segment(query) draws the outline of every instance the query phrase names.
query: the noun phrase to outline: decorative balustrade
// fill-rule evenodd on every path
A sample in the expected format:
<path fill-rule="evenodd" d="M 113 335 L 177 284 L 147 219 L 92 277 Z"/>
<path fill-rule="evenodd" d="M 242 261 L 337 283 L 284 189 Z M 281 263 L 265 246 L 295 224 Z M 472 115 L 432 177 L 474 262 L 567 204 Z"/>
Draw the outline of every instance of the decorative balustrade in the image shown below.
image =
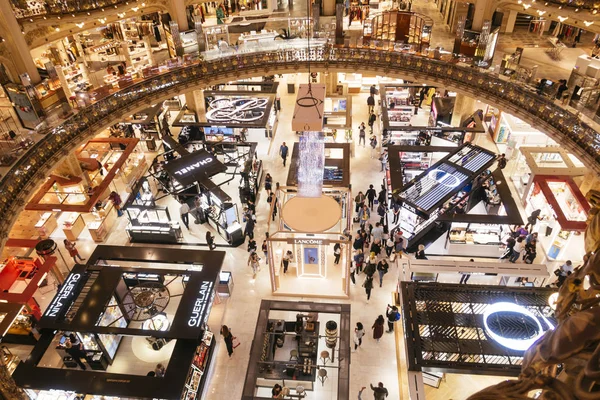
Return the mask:
<path fill-rule="evenodd" d="M 441 82 L 450 87 L 483 97 L 488 101 L 517 112 L 531 123 L 539 127 L 564 146 L 575 151 L 591 168 L 600 173 L 600 134 L 584 123 L 574 114 L 564 109 L 549 99 L 540 96 L 528 88 L 474 68 L 405 53 L 356 48 L 336 48 L 326 44 L 311 48 L 294 47 L 263 52 L 227 54 L 220 58 L 179 66 L 165 73 L 151 77 L 117 92 L 80 111 L 74 116 L 53 129 L 17 162 L 0 182 L 0 238 L 5 238 L 13 222 L 34 186 L 42 180 L 56 162 L 71 149 L 120 116 L 151 102 L 185 91 L 245 77 L 308 70 L 308 62 L 315 71 L 368 71 L 382 75 L 416 77 L 425 81 Z"/>

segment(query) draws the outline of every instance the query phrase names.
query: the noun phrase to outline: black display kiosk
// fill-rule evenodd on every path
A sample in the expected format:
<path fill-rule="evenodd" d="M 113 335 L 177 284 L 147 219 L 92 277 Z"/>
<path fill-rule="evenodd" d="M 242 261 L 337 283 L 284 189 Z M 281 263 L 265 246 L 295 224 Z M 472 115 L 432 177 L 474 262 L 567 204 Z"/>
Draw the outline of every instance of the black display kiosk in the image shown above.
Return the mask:
<path fill-rule="evenodd" d="M 415 247 L 430 230 L 436 226 L 434 223 L 442 214 L 454 212 L 456 208 L 462 208 L 472 188 L 472 182 L 492 165 L 496 158 L 495 154 L 478 146 L 470 144 L 465 144 L 434 164 L 425 171 L 402 188 L 396 195 L 401 205 L 400 212 L 400 228 L 408 242 L 406 247 L 409 251 Z"/>
<path fill-rule="evenodd" d="M 43 391 L 63 392 L 83 396 L 87 395 L 110 396 L 131 399 L 201 399 L 215 346 L 215 338 L 207 323 L 219 280 L 225 252 L 155 248 L 98 246 L 90 258 L 87 266 L 75 265 L 40 321 L 40 340 L 26 361 L 20 363 L 13 374 L 16 383 L 34 400 Z M 135 355 L 134 339 L 144 338 L 150 352 L 171 346 L 172 350 L 165 364 L 166 370 L 163 377 L 147 374 L 145 370 L 154 371 L 156 363 L 140 361 L 127 369 L 137 373 L 115 373 L 110 371 L 112 361 L 119 358 L 124 337 L 133 338 L 128 344 Z M 49 365 L 42 367 L 40 363 L 46 353 L 56 351 L 53 347 L 65 342 L 69 333 L 75 334 L 83 344 L 83 359 L 90 368 L 82 371 L 68 356 L 63 359 L 65 365 Z M 87 349 L 93 346 L 99 347 L 93 351 Z M 213 326 L 215 333 L 221 326 Z"/>

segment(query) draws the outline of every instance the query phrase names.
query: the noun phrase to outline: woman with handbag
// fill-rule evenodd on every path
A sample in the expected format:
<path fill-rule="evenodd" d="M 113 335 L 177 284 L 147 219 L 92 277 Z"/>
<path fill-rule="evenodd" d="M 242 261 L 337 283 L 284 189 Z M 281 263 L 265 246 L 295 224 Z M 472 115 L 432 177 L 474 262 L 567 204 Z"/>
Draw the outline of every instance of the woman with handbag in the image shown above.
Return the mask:
<path fill-rule="evenodd" d="M 226 345 L 229 357 L 231 357 L 232 356 L 234 347 L 233 346 L 233 336 L 229 328 L 225 325 L 223 325 L 220 332 L 223 337 L 224 340 Z"/>

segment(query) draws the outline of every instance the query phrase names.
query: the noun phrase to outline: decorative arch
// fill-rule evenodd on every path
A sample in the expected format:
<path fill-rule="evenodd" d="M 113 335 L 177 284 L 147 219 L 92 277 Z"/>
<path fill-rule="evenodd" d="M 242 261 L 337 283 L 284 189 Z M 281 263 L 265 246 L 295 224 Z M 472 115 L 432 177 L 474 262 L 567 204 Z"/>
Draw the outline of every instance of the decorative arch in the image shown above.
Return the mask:
<path fill-rule="evenodd" d="M 197 64 L 191 64 L 145 80 L 115 93 L 84 109 L 74 116 L 55 128 L 33 147 L 17 162 L 0 182 L 0 237 L 4 243 L 13 224 L 29 196 L 45 178 L 51 169 L 80 144 L 122 118 L 172 96 L 234 80 L 258 76 L 290 73 L 307 72 L 310 65 L 312 71 L 327 72 L 358 72 L 381 75 L 441 85 L 475 98 L 490 103 L 515 115 L 547 134 L 569 151 L 575 154 L 595 173 L 600 174 L 600 134 L 584 123 L 575 115 L 525 87 L 471 67 L 459 65 L 409 54 L 368 49 L 335 48 L 326 46 L 310 49 L 290 49 L 259 53 L 237 54 Z"/>

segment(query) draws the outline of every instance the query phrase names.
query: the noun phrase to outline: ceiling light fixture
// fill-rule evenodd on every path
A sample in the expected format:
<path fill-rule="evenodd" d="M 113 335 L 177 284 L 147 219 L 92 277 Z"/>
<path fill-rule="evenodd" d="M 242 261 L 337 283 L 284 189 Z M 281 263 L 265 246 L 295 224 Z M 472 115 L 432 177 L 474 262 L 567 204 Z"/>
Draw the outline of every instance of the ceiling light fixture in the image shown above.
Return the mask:
<path fill-rule="evenodd" d="M 569 18 L 567 17 L 558 16 L 557 18 L 561 23 L 567 20 Z"/>
<path fill-rule="evenodd" d="M 76 23 L 76 25 L 78 28 L 82 28 L 84 26 L 84 22 L 80 22 L 82 23 Z"/>
<path fill-rule="evenodd" d="M 106 23 L 106 18 L 102 18 L 97 20 L 99 21 L 99 22 L 103 24 Z"/>
<path fill-rule="evenodd" d="M 591 26 L 594 22 L 593 21 L 589 22 L 588 21 L 584 21 L 585 26 L 587 27 Z"/>
<path fill-rule="evenodd" d="M 54 31 L 59 32 L 60 30 L 60 28 L 58 27 L 54 29 L 56 30 Z"/>
<path fill-rule="evenodd" d="M 135 12 L 136 12 L 140 9 L 138 7 L 134 7 L 131 9 Z"/>
<path fill-rule="evenodd" d="M 546 12 L 547 11 L 543 11 L 539 10 L 537 12 L 539 16 L 543 16 Z"/>
<path fill-rule="evenodd" d="M 529 4 L 524 4 L 523 7 L 526 11 L 528 9 L 532 6 Z"/>

